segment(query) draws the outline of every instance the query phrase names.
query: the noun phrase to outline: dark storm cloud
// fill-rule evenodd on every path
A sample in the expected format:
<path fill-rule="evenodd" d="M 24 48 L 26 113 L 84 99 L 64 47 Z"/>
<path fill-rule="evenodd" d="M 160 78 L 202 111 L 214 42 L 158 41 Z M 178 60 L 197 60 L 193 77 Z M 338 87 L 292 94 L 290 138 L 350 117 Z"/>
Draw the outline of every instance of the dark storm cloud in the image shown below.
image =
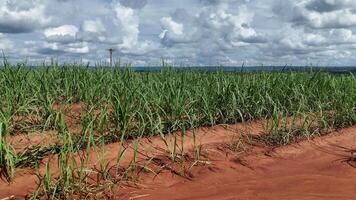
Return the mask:
<path fill-rule="evenodd" d="M 326 0 L 314 0 L 306 4 L 306 8 L 310 10 L 320 12 L 320 13 L 325 12 L 330 12 L 343 9 L 347 9 L 351 8 L 355 9 L 356 7 L 356 1 L 352 0 L 338 0 L 334 1 Z"/>
<path fill-rule="evenodd" d="M 147 4 L 147 0 L 120 0 L 120 4 L 124 6 L 129 7 L 135 9 L 141 9 Z"/>

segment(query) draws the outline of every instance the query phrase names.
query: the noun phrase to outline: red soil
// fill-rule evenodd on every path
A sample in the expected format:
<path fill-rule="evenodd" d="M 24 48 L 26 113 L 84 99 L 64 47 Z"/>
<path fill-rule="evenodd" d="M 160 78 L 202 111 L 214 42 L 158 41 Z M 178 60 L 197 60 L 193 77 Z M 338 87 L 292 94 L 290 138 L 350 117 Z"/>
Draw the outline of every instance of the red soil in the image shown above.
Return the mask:
<path fill-rule="evenodd" d="M 15 152 L 20 152 L 24 151 L 26 148 L 37 146 L 47 146 L 52 144 L 56 144 L 57 136 L 57 131 L 51 131 L 46 131 L 42 133 L 37 133 L 19 134 L 15 135 L 7 136 L 6 140 L 8 144 L 12 146 L 14 148 Z"/>
<path fill-rule="evenodd" d="M 156 181 L 145 189 L 140 189 L 132 190 L 128 197 L 132 199 L 182 199 L 191 200 L 206 199 L 210 200 L 217 199 L 221 200 L 236 199 L 356 199 L 356 163 L 346 162 L 349 157 L 356 157 L 345 148 L 356 149 L 356 127 L 352 127 L 330 134 L 330 135 L 308 141 L 304 141 L 296 144 L 278 148 L 267 154 L 250 154 L 242 158 L 243 165 L 235 162 L 230 158 L 221 157 L 216 159 L 211 166 L 211 170 L 207 170 L 208 166 L 205 168 L 196 170 L 194 179 L 191 181 L 182 180 L 172 181 L 173 177 L 168 177 L 169 181 L 174 183 L 168 185 L 161 180 Z"/>
<path fill-rule="evenodd" d="M 126 186 L 121 186 L 113 189 L 117 199 L 255 199 L 353 199 L 356 195 L 356 169 L 341 160 L 354 155 L 337 145 L 347 148 L 356 149 L 356 127 L 347 128 L 330 134 L 326 136 L 271 150 L 265 147 L 259 147 L 255 146 L 247 153 L 238 154 L 230 149 L 228 144 L 233 144 L 242 132 L 257 135 L 263 130 L 260 123 L 252 122 L 245 124 L 238 124 L 230 126 L 218 126 L 211 128 L 201 128 L 196 131 L 197 145 L 201 145 L 204 158 L 208 160 L 208 164 L 195 166 L 190 169 L 188 177 L 173 175 L 171 171 L 165 170 L 156 176 L 150 173 L 142 174 L 139 179 L 138 187 Z M 36 188 L 36 178 L 32 170 L 17 170 L 13 183 L 8 184 L 0 180 L 0 199 L 14 195 L 20 198 L 30 193 Z M 141 139 L 139 151 L 151 157 L 159 157 L 163 155 L 166 148 L 162 140 L 158 137 Z M 118 143 L 105 146 L 106 152 L 105 161 L 115 161 L 119 147 Z M 187 154 L 191 154 L 193 146 L 192 132 L 188 132 L 184 140 L 184 149 Z M 124 155 L 122 164 L 126 165 L 130 162 L 133 154 L 132 143 L 128 142 L 125 146 L 128 148 Z M 93 151 L 89 163 L 94 166 L 99 162 Z M 170 144 L 173 137 L 166 137 Z M 144 160 L 144 156 L 140 156 L 140 160 Z M 177 167 L 173 163 L 171 167 Z"/>

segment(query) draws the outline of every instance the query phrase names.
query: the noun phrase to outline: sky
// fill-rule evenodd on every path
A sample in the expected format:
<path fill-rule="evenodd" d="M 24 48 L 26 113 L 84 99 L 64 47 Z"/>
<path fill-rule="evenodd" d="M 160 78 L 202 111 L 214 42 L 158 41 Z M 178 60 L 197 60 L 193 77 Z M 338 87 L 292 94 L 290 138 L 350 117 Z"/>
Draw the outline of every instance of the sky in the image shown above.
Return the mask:
<path fill-rule="evenodd" d="M 215 65 L 237 66 L 246 65 L 272 65 L 356 66 L 356 0 L 25 0 L 0 0 L 0 50 L 12 61 L 42 62 L 51 58 L 55 58 L 62 62 L 80 61 L 93 63 L 108 60 L 107 48 L 115 48 L 114 58 L 138 66 L 151 66 L 160 64 L 162 58 L 172 65 L 198 66 Z"/>

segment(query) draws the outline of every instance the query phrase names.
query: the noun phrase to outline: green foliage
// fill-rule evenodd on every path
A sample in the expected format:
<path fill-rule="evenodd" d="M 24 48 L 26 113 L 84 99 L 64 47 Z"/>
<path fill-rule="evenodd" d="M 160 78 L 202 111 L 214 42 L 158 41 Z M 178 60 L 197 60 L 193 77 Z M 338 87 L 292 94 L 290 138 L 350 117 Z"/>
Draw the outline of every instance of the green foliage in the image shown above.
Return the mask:
<path fill-rule="evenodd" d="M 13 150 L 11 146 L 7 145 L 6 141 L 5 140 L 6 133 L 6 129 L 3 123 L 0 123 L 0 175 L 6 179 L 6 181 L 10 182 L 14 174 L 15 170 L 15 165 L 16 157 Z"/>
<path fill-rule="evenodd" d="M 345 126 L 355 123 L 356 79 L 354 75 L 331 75 L 323 72 L 295 73 L 291 72 L 283 73 L 262 72 L 258 73 L 235 73 L 192 71 L 180 71 L 168 68 L 156 73 L 144 72 L 140 73 L 124 68 L 107 69 L 99 67 L 91 68 L 70 65 L 61 67 L 56 66 L 33 69 L 19 65 L 0 68 L 0 98 L 1 116 L 8 119 L 10 135 L 19 131 L 18 126 L 27 131 L 38 128 L 49 129 L 54 129 L 63 123 L 56 118 L 62 118 L 61 113 L 53 109 L 53 105 L 80 103 L 101 110 L 94 128 L 103 133 L 110 131 L 114 141 L 120 140 L 121 133 L 128 137 L 136 137 L 143 133 L 150 135 L 175 131 L 183 127 L 192 128 L 191 123 L 197 126 L 210 126 L 223 123 L 232 123 L 273 117 L 276 113 L 289 116 L 301 113 L 310 113 L 322 111 L 335 111 L 335 117 L 332 122 L 334 126 Z"/>
<path fill-rule="evenodd" d="M 39 176 L 41 186 L 35 195 L 43 196 L 47 198 L 74 198 L 77 193 L 84 190 L 83 195 L 97 193 L 95 189 L 86 187 L 91 169 L 87 169 L 87 159 L 91 149 L 98 150 L 97 145 L 112 142 L 120 142 L 116 167 L 119 168 L 125 151 L 124 140 L 155 135 L 161 137 L 167 148 L 172 161 L 176 161 L 186 153 L 184 146 L 186 130 L 193 129 L 194 161 L 199 162 L 201 158 L 201 147 L 196 140 L 195 129 L 202 126 L 242 122 L 253 120 L 268 119 L 265 127 L 266 135 L 262 135 L 258 139 L 271 145 L 285 145 L 299 138 L 323 134 L 328 130 L 354 125 L 356 121 L 356 78 L 353 74 L 341 75 L 333 75 L 322 72 L 284 72 L 232 73 L 191 70 L 182 71 L 167 67 L 158 72 L 135 72 L 128 68 L 106 68 L 102 67 L 90 68 L 86 66 L 74 65 L 59 66 L 56 62 L 51 66 L 45 66 L 34 69 L 22 64 L 14 66 L 7 62 L 0 70 L 0 169 L 3 176 L 10 181 L 16 167 L 32 167 L 49 154 L 57 154 L 59 177 L 53 177 L 48 163 L 45 168 L 45 173 Z M 11 146 L 6 143 L 6 136 L 46 130 L 57 130 L 60 143 L 44 147 L 31 147 L 16 155 Z M 80 105 L 79 119 L 69 119 L 66 112 L 58 106 Z M 102 179 L 109 179 L 109 167 L 107 163 L 101 163 L 98 171 L 97 183 Z M 134 172 L 138 166 L 139 142 L 135 139 L 134 153 L 130 167 Z M 173 144 L 168 144 L 166 135 L 181 131 L 180 137 L 175 134 Z M 73 133 L 69 121 L 80 127 L 80 133 Z M 85 152 L 78 162 L 74 159 L 81 151 Z M 232 147 L 239 151 L 242 146 L 238 143 Z M 101 188 L 106 186 L 102 183 Z M 293 116 L 292 121 L 288 121 Z"/>

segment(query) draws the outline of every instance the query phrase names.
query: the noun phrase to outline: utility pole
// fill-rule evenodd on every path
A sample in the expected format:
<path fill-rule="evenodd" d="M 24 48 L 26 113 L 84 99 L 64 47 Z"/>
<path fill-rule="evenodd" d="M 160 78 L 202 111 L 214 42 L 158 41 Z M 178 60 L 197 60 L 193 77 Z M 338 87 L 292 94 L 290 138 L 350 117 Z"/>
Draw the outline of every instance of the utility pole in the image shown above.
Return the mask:
<path fill-rule="evenodd" d="M 112 67 L 113 61 L 112 55 L 115 50 L 116 49 L 110 48 L 106 50 L 110 51 L 109 52 L 110 63 L 110 67 Z"/>

